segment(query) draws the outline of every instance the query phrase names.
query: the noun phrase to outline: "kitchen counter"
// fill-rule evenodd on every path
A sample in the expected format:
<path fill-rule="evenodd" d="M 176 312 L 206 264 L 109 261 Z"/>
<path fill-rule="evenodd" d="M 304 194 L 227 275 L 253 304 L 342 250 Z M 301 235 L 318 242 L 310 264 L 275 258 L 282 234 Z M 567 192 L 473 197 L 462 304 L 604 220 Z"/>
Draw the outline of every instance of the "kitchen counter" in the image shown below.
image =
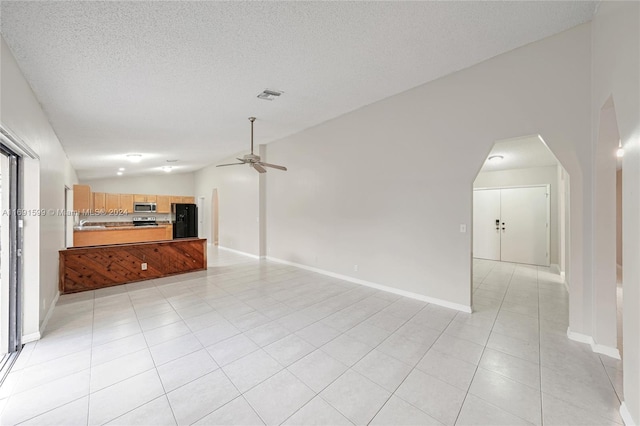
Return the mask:
<path fill-rule="evenodd" d="M 146 242 L 173 240 L 173 228 L 171 224 L 165 223 L 154 226 L 135 226 L 131 223 L 127 224 L 121 224 L 104 226 L 92 224 L 74 229 L 73 235 L 74 247 L 98 246 L 116 244 Z"/>
<path fill-rule="evenodd" d="M 164 227 L 172 227 L 172 224 L 159 224 L 156 226 L 150 226 L 120 225 L 91 225 L 80 227 L 74 227 L 74 231 L 82 232 L 95 231 L 101 231 L 137 229 L 159 228 Z"/>
<path fill-rule="evenodd" d="M 175 240 L 124 244 L 117 244 L 87 247 L 72 248 L 59 251 L 59 289 L 62 294 L 72 293 L 80 291 L 100 289 L 106 287 L 189 272 L 206 270 L 207 266 L 207 239 L 189 238 Z M 119 230 L 103 232 L 110 234 Z M 83 235 L 93 235 L 93 232 L 88 232 Z"/>

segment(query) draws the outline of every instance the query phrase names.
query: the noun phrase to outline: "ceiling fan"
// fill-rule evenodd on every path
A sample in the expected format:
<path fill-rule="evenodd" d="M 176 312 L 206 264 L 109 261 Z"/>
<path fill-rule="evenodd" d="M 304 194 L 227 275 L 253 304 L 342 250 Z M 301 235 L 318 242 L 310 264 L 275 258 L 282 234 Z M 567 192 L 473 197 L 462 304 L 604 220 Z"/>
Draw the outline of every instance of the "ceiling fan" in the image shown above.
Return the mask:
<path fill-rule="evenodd" d="M 256 119 L 255 117 L 249 117 L 249 121 L 251 122 L 251 153 L 243 156 L 243 158 L 236 158 L 241 162 L 237 163 L 234 163 L 217 165 L 217 167 L 248 164 L 253 168 L 260 173 L 267 173 L 265 167 L 274 168 L 280 170 L 287 171 L 287 168 L 283 166 L 266 163 L 261 161 L 260 156 L 254 154 L 253 143 L 253 124 Z"/>

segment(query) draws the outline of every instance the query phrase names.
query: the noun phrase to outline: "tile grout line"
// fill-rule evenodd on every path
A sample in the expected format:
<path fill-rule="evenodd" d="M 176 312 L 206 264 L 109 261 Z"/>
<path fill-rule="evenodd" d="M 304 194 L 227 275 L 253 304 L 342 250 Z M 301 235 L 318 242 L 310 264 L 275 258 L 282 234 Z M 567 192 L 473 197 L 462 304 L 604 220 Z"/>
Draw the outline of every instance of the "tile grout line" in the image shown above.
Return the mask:
<path fill-rule="evenodd" d="M 499 306 L 490 331 L 487 341 L 483 347 L 482 352 L 479 359 L 466 392 L 455 419 L 453 424 L 455 425 L 458 421 L 463 408 L 467 398 L 475 377 L 479 368 L 490 337 L 496 322 L 500 313 L 501 308 L 503 304 L 511 284 L 512 279 L 515 272 L 515 266 L 510 275 L 508 284 L 502 299 Z M 483 285 L 485 280 L 489 274 L 495 267 L 495 264 L 491 270 L 483 280 L 482 283 Z"/>
<path fill-rule="evenodd" d="M 536 284 L 538 300 L 538 319 L 537 323 L 538 327 L 538 366 L 540 394 L 540 422 L 541 426 L 544 426 L 544 408 L 542 381 L 542 361 L 541 357 L 542 353 L 542 333 L 541 326 L 540 303 L 539 273 L 536 267 Z"/>
<path fill-rule="evenodd" d="M 347 365 L 347 369 L 328 384 L 320 391 L 315 394 L 319 397 L 338 412 L 350 422 L 352 421 L 336 407 L 335 407 L 328 401 L 324 398 L 320 394 L 350 370 L 359 362 L 367 356 L 367 355 L 375 350 L 398 330 L 416 316 L 428 306 L 431 305 L 428 303 L 401 324 L 399 327 L 380 343 L 365 354 L 361 357 L 351 366 Z M 401 385 L 411 373 L 415 367 L 412 368 L 405 377 L 402 381 L 390 395 L 385 402 L 375 414 L 372 418 L 368 423 L 370 423 L 384 406 L 385 406 L 390 399 L 395 393 L 395 392 Z M 385 309 L 380 309 L 379 311 L 362 320 L 362 321 L 353 326 L 346 331 L 327 342 L 325 344 L 329 343 L 334 340 L 344 335 L 349 331 L 363 323 L 370 318 L 379 313 Z M 355 370 L 352 370 L 356 373 L 361 375 L 376 385 L 380 387 L 384 390 L 388 392 L 387 390 L 377 383 Z M 310 402 L 310 400 L 298 409 L 288 417 L 284 421 L 288 420 Z M 386 355 L 406 365 L 410 365 L 406 363 L 407 362 L 402 361 L 391 355 L 389 355 L 383 352 Z M 324 351 L 320 347 L 315 350 L 319 350 L 331 358 L 335 359 L 334 357 Z M 302 382 L 302 380 L 296 376 L 294 372 L 288 370 L 288 367 L 285 368 L 298 379 Z M 373 293 L 371 295 L 359 300 L 358 302 L 365 299 L 369 297 L 375 297 Z M 397 301 L 402 299 L 397 299 L 390 303 L 387 307 L 391 305 Z M 416 362 L 416 366 L 420 361 L 422 358 Z M 353 306 L 357 302 L 353 302 L 355 303 L 349 306 Z M 341 363 L 343 363 L 339 360 L 335 360 Z M 434 344 L 432 343 L 429 348 Z M 360 343 L 365 343 L 364 341 Z M 427 348 L 427 353 L 429 350 Z M 346 307 L 342 309 L 346 309 Z M 354 338 L 355 340 L 359 340 Z"/>

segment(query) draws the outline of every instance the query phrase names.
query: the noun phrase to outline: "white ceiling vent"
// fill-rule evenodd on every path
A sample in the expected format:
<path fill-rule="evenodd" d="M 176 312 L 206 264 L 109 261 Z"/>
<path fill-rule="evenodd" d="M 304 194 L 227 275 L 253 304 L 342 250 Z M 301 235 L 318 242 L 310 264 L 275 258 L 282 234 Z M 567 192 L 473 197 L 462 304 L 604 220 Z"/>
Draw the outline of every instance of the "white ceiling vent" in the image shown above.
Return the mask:
<path fill-rule="evenodd" d="M 283 94 L 284 92 L 274 90 L 266 89 L 264 91 L 260 93 L 257 97 L 260 99 L 271 101 Z"/>

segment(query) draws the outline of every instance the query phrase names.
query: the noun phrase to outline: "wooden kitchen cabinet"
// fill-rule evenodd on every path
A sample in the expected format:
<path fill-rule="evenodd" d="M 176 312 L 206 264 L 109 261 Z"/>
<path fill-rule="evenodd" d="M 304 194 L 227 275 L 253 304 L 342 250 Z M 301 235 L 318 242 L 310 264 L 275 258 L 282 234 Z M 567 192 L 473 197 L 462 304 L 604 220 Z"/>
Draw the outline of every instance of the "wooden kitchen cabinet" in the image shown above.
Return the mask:
<path fill-rule="evenodd" d="M 136 202 L 157 202 L 157 196 L 155 195 L 141 194 L 134 194 L 133 197 L 133 201 Z"/>
<path fill-rule="evenodd" d="M 132 194 L 119 194 L 119 209 L 129 214 L 133 214 L 133 209 L 134 195 Z"/>
<path fill-rule="evenodd" d="M 195 204 L 195 197 L 191 196 L 171 196 L 171 203 Z"/>
<path fill-rule="evenodd" d="M 133 194 L 123 194 L 105 193 L 105 201 L 107 215 L 108 214 L 118 215 L 123 214 L 131 214 L 133 211 Z"/>
<path fill-rule="evenodd" d="M 102 192 L 94 192 L 93 195 L 93 211 L 96 212 L 106 212 L 106 193 Z"/>
<path fill-rule="evenodd" d="M 83 211 L 88 212 L 92 207 L 92 196 L 91 189 L 89 185 L 73 185 L 73 210 L 79 212 Z"/>
<path fill-rule="evenodd" d="M 119 210 L 120 210 L 120 194 L 106 193 L 105 196 L 105 204 L 107 212 L 107 213 L 112 212 Z"/>
<path fill-rule="evenodd" d="M 157 198 L 157 213 L 170 213 L 171 211 L 171 198 L 173 197 L 166 195 L 158 195 Z"/>

